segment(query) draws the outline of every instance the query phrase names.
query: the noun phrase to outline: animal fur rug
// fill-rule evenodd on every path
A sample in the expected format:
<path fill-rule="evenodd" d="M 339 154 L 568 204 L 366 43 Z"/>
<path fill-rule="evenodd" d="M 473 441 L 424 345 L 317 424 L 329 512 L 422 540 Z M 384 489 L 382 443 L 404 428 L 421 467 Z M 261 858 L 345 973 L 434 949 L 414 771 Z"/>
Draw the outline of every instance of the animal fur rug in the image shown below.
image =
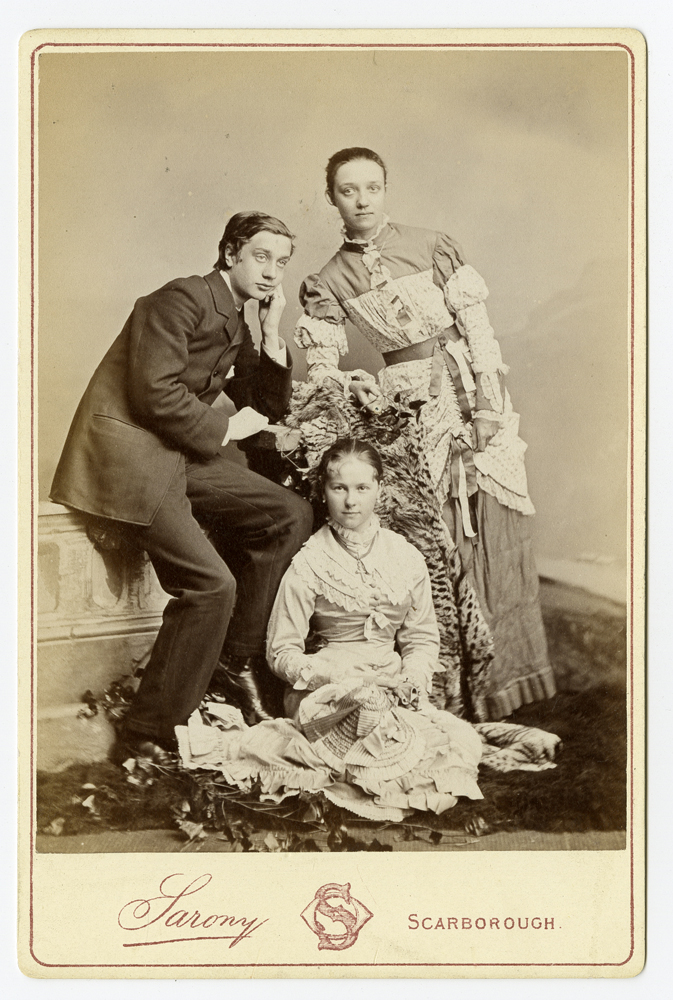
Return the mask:
<path fill-rule="evenodd" d="M 342 388 L 335 383 L 325 382 L 318 386 L 307 383 L 295 383 L 288 416 L 283 420 L 289 431 L 283 440 L 267 432 L 257 436 L 245 449 L 249 466 L 261 474 L 295 488 L 314 504 L 318 525 L 325 517 L 322 501 L 316 490 L 316 470 L 323 452 L 339 438 L 355 437 L 373 444 L 381 455 L 385 470 L 377 511 L 383 526 L 400 533 L 422 553 L 428 566 L 440 635 L 440 661 L 445 671 L 434 675 L 432 699 L 436 706 L 473 721 L 488 719 L 485 696 L 489 667 L 493 657 L 493 641 L 472 585 L 462 573 L 459 556 L 445 524 L 422 446 L 422 433 L 418 418 L 418 404 L 403 405 L 397 397 L 382 415 L 370 415 L 344 396 Z"/>

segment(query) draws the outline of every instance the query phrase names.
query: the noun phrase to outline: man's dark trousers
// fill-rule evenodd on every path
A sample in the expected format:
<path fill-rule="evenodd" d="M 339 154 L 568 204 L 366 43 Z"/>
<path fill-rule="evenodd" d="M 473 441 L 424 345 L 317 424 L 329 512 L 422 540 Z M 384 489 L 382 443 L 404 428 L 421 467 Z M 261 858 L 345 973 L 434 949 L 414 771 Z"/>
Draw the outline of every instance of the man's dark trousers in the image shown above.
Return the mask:
<path fill-rule="evenodd" d="M 127 537 L 148 553 L 163 589 L 172 596 L 165 610 L 163 623 L 126 722 L 127 728 L 156 737 L 171 737 L 175 725 L 184 724 L 202 700 L 223 649 L 227 653 L 242 656 L 264 653 L 266 625 L 280 580 L 293 556 L 311 533 L 312 508 L 302 498 L 218 454 L 210 461 L 181 463 L 151 526 L 124 526 Z M 211 541 L 202 531 L 207 527 Z"/>

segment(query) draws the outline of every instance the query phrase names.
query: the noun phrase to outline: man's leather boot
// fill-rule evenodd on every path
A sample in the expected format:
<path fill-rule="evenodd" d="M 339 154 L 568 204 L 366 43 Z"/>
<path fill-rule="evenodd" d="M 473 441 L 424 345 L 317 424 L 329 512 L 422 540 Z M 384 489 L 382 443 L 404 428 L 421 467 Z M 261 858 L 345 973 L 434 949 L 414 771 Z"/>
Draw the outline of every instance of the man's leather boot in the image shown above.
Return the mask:
<path fill-rule="evenodd" d="M 266 707 L 265 686 L 261 680 L 265 673 L 270 674 L 263 656 L 240 656 L 224 655 L 214 671 L 210 686 L 216 691 L 220 691 L 233 704 L 240 709 L 247 724 L 251 726 L 261 721 L 274 719 Z"/>

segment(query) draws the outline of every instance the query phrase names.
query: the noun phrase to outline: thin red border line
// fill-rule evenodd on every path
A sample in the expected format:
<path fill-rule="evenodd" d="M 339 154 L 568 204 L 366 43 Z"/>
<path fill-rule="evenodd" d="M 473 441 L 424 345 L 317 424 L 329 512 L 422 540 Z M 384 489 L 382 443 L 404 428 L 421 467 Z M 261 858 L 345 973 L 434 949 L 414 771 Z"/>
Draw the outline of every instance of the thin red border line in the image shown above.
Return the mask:
<path fill-rule="evenodd" d="M 634 753 L 634 643 L 634 512 L 635 490 L 634 458 L 635 454 L 635 251 L 635 58 L 631 52 L 631 183 L 630 187 L 631 205 L 631 256 L 630 277 L 631 281 L 630 338 L 631 353 L 630 364 L 630 422 L 631 428 L 630 467 L 630 520 L 629 531 L 630 553 L 630 637 L 629 645 L 630 657 L 630 745 L 629 756 L 631 785 L 630 798 L 630 882 L 631 904 L 631 949 L 629 958 L 633 955 L 635 948 L 634 905 L 634 800 L 633 781 L 634 769 L 633 765 Z"/>
<path fill-rule="evenodd" d="M 31 192 L 30 197 L 31 243 L 30 257 L 31 291 L 30 326 L 31 334 L 30 357 L 31 384 L 30 393 L 30 459 L 31 463 L 30 482 L 30 531 L 31 547 L 30 566 L 31 570 L 30 591 L 30 638 L 31 646 L 30 711 L 31 715 L 30 724 L 31 743 L 30 748 L 30 837 L 31 849 L 30 854 L 29 935 L 31 956 L 38 962 L 33 950 L 34 910 L 34 899 L 33 876 L 34 867 L 35 753 L 35 685 L 36 681 L 35 646 L 35 468 L 35 318 L 35 71 L 36 59 L 33 51 L 31 58 L 31 143 Z"/>
<path fill-rule="evenodd" d="M 635 57 L 630 47 L 620 43 L 433 43 L 348 44 L 334 43 L 114 43 L 42 43 L 31 52 L 31 387 L 31 504 L 31 685 L 31 778 L 30 829 L 32 847 L 34 835 L 34 721 L 33 702 L 35 678 L 34 609 L 34 571 L 35 567 L 34 528 L 35 488 L 34 461 L 34 432 L 35 414 L 34 381 L 35 331 L 34 315 L 35 295 L 34 269 L 35 257 L 35 70 L 37 53 L 44 48 L 160 47 L 165 48 L 310 48 L 377 49 L 526 48 L 621 48 L 630 55 L 631 97 L 631 160 L 630 267 L 631 289 L 630 332 L 630 422 L 631 436 L 630 459 L 630 576 L 631 590 L 630 613 L 630 752 L 629 757 L 631 777 L 630 813 L 631 824 L 630 845 L 630 885 L 631 949 L 625 961 L 617 963 L 362 963 L 212 963 L 191 964 L 185 963 L 86 963 L 70 964 L 41 962 L 34 953 L 33 886 L 34 852 L 31 848 L 30 871 L 30 954 L 40 966 L 52 968 L 240 968 L 280 968 L 347 967 L 351 968 L 406 967 L 616 967 L 626 964 L 632 957 L 635 947 L 634 904 L 634 837 L 633 828 L 634 806 L 633 786 L 634 682 L 634 603 L 633 599 L 634 563 L 633 559 L 635 478 L 634 472 L 635 332 Z"/>
<path fill-rule="evenodd" d="M 542 968 L 579 967 L 583 968 L 600 967 L 619 967 L 626 962 L 612 963 L 553 963 L 442 963 L 438 962 L 390 963 L 339 963 L 317 962 L 293 963 L 153 963 L 114 963 L 66 964 L 48 963 L 35 959 L 37 963 L 46 968 L 213 968 L 325 968 L 342 967 L 356 970 L 362 968 L 417 967 L 440 968 L 469 967 L 519 968 L 528 967 Z"/>
<path fill-rule="evenodd" d="M 65 43 L 47 42 L 36 47 L 33 54 L 46 47 L 56 48 L 61 47 L 75 48 L 82 47 L 91 49 L 108 47 L 117 48 L 139 47 L 146 48 L 204 48 L 237 49 L 241 48 L 302 49 L 318 48 L 339 49 L 430 49 L 475 48 L 481 49 L 504 48 L 621 48 L 633 55 L 631 48 L 623 43 L 580 42 L 576 43 L 513 43 L 393 43 L 293 43 L 289 42 L 267 43 L 233 43 L 126 42 Z"/>

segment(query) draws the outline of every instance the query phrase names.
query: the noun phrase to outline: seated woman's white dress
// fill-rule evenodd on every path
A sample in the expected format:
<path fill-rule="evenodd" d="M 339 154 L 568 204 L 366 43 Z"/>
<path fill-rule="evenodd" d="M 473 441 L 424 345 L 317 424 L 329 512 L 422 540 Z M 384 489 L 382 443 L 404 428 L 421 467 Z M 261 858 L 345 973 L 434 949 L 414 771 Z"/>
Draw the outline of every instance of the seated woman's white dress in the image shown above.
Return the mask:
<path fill-rule="evenodd" d="M 199 717 L 177 731 L 184 766 L 216 768 L 240 788 L 260 784 L 262 794 L 278 800 L 298 792 L 322 790 L 329 800 L 365 818 L 400 820 L 416 809 L 440 813 L 456 804 L 457 796 L 482 799 L 476 780 L 483 741 L 470 724 L 432 706 L 427 697 L 433 672 L 438 669 L 439 638 L 426 565 L 420 553 L 401 536 L 380 526 L 374 517 L 370 531 L 363 536 L 332 522 L 321 528 L 296 555 L 281 584 L 269 624 L 267 656 L 272 669 L 292 686 L 285 704 L 293 718 L 273 720 L 248 728 L 225 705 L 214 711 L 220 716 L 214 727 L 203 726 Z M 310 630 L 323 646 L 315 653 L 305 653 L 305 642 Z M 413 688 L 420 694 L 417 710 L 403 705 Z"/>

